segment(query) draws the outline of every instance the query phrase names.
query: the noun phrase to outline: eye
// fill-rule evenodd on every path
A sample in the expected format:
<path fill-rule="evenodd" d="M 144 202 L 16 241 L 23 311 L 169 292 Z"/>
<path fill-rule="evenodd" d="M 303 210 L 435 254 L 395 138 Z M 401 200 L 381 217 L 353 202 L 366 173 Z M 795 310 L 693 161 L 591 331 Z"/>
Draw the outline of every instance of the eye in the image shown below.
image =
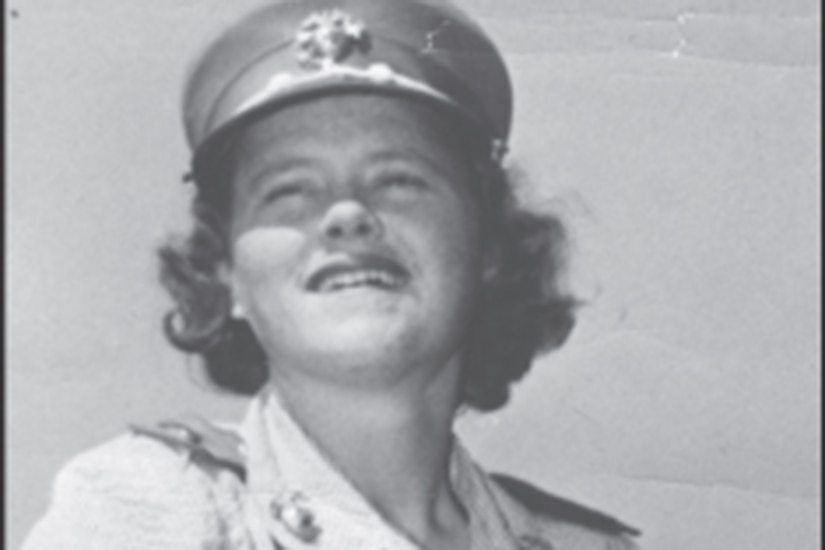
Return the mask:
<path fill-rule="evenodd" d="M 292 197 L 296 197 L 304 194 L 306 186 L 301 184 L 300 182 L 290 182 L 275 185 L 268 189 L 264 195 L 263 203 L 272 203 Z"/>
<path fill-rule="evenodd" d="M 379 177 L 379 185 L 384 188 L 406 190 L 426 190 L 429 186 L 426 180 L 418 175 L 407 172 L 393 172 L 384 174 Z"/>

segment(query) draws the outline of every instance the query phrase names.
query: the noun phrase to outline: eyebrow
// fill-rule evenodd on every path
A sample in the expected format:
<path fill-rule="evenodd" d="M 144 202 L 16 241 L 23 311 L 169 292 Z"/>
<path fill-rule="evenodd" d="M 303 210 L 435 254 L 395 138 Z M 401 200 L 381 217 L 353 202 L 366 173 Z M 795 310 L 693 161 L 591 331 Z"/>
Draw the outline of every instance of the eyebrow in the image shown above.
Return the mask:
<path fill-rule="evenodd" d="M 405 148 L 400 150 L 394 149 L 379 150 L 369 154 L 366 160 L 369 162 L 419 162 L 423 164 L 430 170 L 438 174 L 448 174 L 452 170 L 444 162 L 440 162 L 428 155 L 414 148 Z"/>
<path fill-rule="evenodd" d="M 267 163 L 259 170 L 256 171 L 248 180 L 248 184 L 253 192 L 257 192 L 260 188 L 261 181 L 267 176 L 271 174 L 282 174 L 312 166 L 313 163 L 311 158 L 307 156 L 294 155 L 287 158 L 278 159 Z"/>

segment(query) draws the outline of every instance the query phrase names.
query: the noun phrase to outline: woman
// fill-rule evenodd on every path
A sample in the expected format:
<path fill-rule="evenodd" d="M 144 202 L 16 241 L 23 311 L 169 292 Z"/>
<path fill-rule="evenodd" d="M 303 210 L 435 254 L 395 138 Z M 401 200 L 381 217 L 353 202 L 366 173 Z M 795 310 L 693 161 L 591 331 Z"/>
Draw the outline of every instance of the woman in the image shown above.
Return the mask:
<path fill-rule="evenodd" d="M 631 548 L 630 529 L 614 520 L 557 499 L 510 477 L 486 475 L 452 435 L 453 420 L 462 406 L 491 411 L 506 403 L 509 384 L 525 374 L 535 354 L 561 345 L 572 326 L 574 301 L 559 289 L 563 233 L 557 220 L 519 207 L 502 162 L 511 119 L 511 84 L 499 52 L 477 25 L 449 3 L 431 0 L 308 0 L 269 4 L 231 27 L 206 50 L 191 72 L 184 97 L 185 128 L 193 151 L 192 178 L 197 186 L 192 234 L 161 249 L 162 280 L 177 305 L 164 324 L 169 340 L 183 351 L 200 354 L 211 379 L 218 387 L 254 396 L 242 427 L 223 429 L 200 420 L 134 428 L 132 433 L 76 459 L 58 476 L 52 508 L 30 536 L 26 548 L 281 548 L 429 550 Z"/>

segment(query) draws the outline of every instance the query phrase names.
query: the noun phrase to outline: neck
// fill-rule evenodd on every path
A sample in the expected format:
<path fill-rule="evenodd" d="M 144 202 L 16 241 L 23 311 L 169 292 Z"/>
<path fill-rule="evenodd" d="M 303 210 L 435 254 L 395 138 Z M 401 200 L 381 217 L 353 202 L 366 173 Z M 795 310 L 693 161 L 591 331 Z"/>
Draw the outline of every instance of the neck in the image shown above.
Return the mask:
<path fill-rule="evenodd" d="M 281 398 L 293 417 L 365 498 L 392 524 L 422 544 L 441 537 L 463 522 L 462 510 L 452 491 L 449 480 L 449 464 L 452 447 L 452 425 L 455 412 L 459 368 L 456 360 L 455 364 L 440 370 L 438 375 L 427 383 L 387 391 L 339 386 L 320 382 L 316 379 L 282 379 L 276 375 L 273 381 Z"/>

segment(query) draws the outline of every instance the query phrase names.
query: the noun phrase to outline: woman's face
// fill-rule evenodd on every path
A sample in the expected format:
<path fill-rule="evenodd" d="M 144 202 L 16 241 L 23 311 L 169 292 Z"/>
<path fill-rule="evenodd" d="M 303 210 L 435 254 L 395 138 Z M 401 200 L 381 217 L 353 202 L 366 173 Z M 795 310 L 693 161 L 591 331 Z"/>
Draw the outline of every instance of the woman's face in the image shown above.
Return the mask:
<path fill-rule="evenodd" d="M 396 380 L 413 372 L 439 369 L 457 354 L 473 308 L 482 261 L 478 206 L 470 166 L 446 135 L 447 123 L 437 111 L 410 101 L 376 96 L 337 96 L 299 104 L 255 123 L 240 139 L 235 153 L 231 277 L 237 312 L 248 320 L 267 353 L 272 369 L 298 369 L 315 376 L 336 377 L 346 381 Z"/>

